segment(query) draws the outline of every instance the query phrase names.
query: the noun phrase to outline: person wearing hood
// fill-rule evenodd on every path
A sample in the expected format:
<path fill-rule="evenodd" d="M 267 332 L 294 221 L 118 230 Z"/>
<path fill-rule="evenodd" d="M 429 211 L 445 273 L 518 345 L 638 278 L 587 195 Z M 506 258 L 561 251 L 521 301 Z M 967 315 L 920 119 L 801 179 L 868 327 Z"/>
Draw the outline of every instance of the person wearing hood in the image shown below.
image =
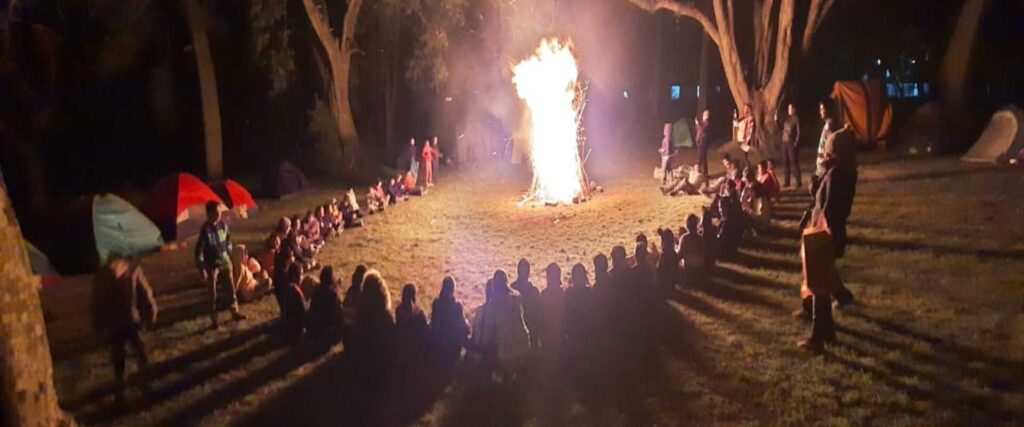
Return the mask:
<path fill-rule="evenodd" d="M 469 326 L 466 320 L 462 304 L 455 297 L 455 279 L 447 275 L 442 282 L 440 293 L 432 305 L 430 324 L 434 353 L 438 362 L 446 372 L 451 372 L 461 356 L 462 348 L 466 345 L 469 333 Z"/>

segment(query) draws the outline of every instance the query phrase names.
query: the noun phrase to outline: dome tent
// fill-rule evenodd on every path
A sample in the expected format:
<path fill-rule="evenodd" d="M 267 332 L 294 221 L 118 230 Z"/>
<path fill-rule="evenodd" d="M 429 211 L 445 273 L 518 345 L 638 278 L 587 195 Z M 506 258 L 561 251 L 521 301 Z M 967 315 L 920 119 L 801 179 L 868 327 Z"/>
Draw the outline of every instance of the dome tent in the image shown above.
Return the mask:
<path fill-rule="evenodd" d="M 164 243 L 160 231 L 156 225 L 131 204 L 118 196 L 110 194 L 94 196 L 92 206 L 92 219 L 93 231 L 99 263 L 103 264 L 111 253 L 116 253 L 124 255 L 134 255 L 159 249 Z"/>
<path fill-rule="evenodd" d="M 1024 112 L 1019 107 L 1011 106 L 1001 109 L 994 113 L 987 126 L 969 151 L 962 156 L 961 160 L 969 162 L 981 162 L 994 163 L 1017 156 L 1024 150 L 1024 132 L 1021 128 Z"/>
<path fill-rule="evenodd" d="M 214 193 L 205 183 L 193 175 L 185 173 L 176 173 L 168 176 L 157 183 L 153 188 L 145 202 L 142 210 L 157 226 L 166 240 L 180 240 L 197 233 L 202 224 L 206 220 L 205 203 L 212 201 L 218 203 L 220 211 L 228 211 L 221 198 Z"/>
<path fill-rule="evenodd" d="M 250 192 L 244 186 L 233 180 L 228 179 L 211 184 L 212 189 L 239 218 L 248 218 L 248 213 L 259 209 Z"/>

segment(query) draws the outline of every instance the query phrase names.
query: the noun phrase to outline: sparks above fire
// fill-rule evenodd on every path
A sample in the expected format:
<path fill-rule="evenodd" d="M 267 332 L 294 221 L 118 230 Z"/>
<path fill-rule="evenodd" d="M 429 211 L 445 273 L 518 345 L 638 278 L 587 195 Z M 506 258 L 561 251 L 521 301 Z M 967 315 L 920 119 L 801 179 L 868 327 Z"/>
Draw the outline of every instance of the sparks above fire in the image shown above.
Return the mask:
<path fill-rule="evenodd" d="M 512 81 L 516 88 L 518 96 L 524 101 L 528 109 L 531 125 L 529 150 L 533 174 L 531 189 L 519 205 L 524 205 L 532 201 L 547 204 L 571 203 L 586 198 L 588 186 L 581 158 L 581 115 L 584 103 L 578 79 L 578 65 L 570 44 L 557 39 L 546 39 L 541 42 L 534 55 L 514 65 Z"/>

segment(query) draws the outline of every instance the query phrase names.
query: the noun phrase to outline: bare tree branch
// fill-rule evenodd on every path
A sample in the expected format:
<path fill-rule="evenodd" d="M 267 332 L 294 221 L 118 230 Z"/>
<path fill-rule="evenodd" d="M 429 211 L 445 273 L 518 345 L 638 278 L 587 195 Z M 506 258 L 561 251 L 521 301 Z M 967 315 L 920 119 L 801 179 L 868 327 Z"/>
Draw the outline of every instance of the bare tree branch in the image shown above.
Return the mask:
<path fill-rule="evenodd" d="M 665 10 L 670 12 L 677 16 L 690 18 L 695 20 L 702 26 L 704 30 L 715 43 L 719 45 L 719 28 L 711 19 L 691 2 L 687 3 L 683 3 L 673 0 L 627 0 L 642 9 L 652 13 L 661 10 Z"/>
<path fill-rule="evenodd" d="M 769 105 L 775 105 L 785 83 L 790 62 L 790 55 L 792 43 L 792 25 L 794 13 L 794 0 L 782 0 L 779 13 L 778 22 L 778 31 L 776 43 L 775 65 L 770 79 L 765 87 L 766 96 Z"/>
<path fill-rule="evenodd" d="M 802 55 L 806 55 L 809 52 L 814 36 L 822 23 L 835 4 L 835 0 L 811 0 L 808 13 L 807 20 L 803 34 L 801 48 Z"/>

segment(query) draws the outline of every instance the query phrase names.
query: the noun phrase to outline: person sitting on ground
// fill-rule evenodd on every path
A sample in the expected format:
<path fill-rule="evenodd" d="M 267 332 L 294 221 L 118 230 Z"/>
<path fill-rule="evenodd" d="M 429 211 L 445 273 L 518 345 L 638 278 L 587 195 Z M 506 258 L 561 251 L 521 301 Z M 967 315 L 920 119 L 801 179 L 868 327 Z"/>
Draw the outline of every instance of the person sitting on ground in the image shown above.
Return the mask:
<path fill-rule="evenodd" d="M 422 196 L 426 194 L 428 188 L 421 186 L 417 186 L 417 175 L 411 172 L 407 172 L 402 180 L 404 186 L 403 191 L 404 189 L 405 194 L 415 196 Z"/>
<path fill-rule="evenodd" d="M 679 282 L 679 271 L 678 267 L 679 261 L 675 246 L 676 242 L 673 232 L 669 229 L 663 229 L 659 228 L 658 233 L 661 238 L 662 251 L 658 259 L 656 270 L 656 284 L 658 289 L 663 293 L 667 294 L 675 289 L 676 284 Z"/>
<path fill-rule="evenodd" d="M 393 204 L 396 202 L 390 196 L 386 190 L 381 180 L 378 180 L 375 190 L 376 190 L 378 197 L 385 201 L 384 206 L 386 207 L 391 204 Z"/>
<path fill-rule="evenodd" d="M 539 303 L 543 314 L 541 318 L 542 326 L 536 330 L 540 339 L 534 339 L 531 332 L 531 338 L 535 343 L 539 341 L 545 355 L 555 360 L 560 354 L 565 335 L 565 295 L 562 287 L 561 268 L 555 263 L 550 263 L 546 269 L 546 287 L 539 297 Z"/>
<path fill-rule="evenodd" d="M 345 194 L 345 198 L 349 203 L 354 212 L 360 216 L 362 216 L 363 212 L 358 202 L 354 188 L 350 187 Z"/>
<path fill-rule="evenodd" d="M 750 219 L 749 225 L 767 226 L 770 222 L 770 207 L 766 189 L 760 183 L 754 170 L 745 167 L 743 179 L 739 190 L 741 206 L 746 218 Z"/>
<path fill-rule="evenodd" d="M 699 232 L 701 240 L 704 257 L 704 261 L 705 272 L 711 272 L 714 268 L 716 264 L 717 244 L 718 228 L 714 223 L 711 210 L 707 207 L 702 207 L 702 214 L 699 226 Z"/>
<path fill-rule="evenodd" d="M 632 281 L 629 275 L 629 267 L 624 246 L 614 246 L 611 251 L 611 257 L 612 267 L 608 274 L 611 278 L 612 289 L 617 291 L 618 289 L 628 287 L 632 285 Z"/>
<path fill-rule="evenodd" d="M 292 261 L 299 264 L 303 271 L 310 271 L 318 265 L 315 259 L 315 251 L 313 247 L 305 246 L 303 236 L 298 229 L 293 227 L 290 232 L 288 237 L 282 244 L 280 252 L 286 252 L 292 257 Z M 275 269 L 278 265 L 275 260 Z"/>
<path fill-rule="evenodd" d="M 321 231 L 319 222 L 312 211 L 307 211 L 306 215 L 302 222 L 303 226 L 302 233 L 306 241 L 308 241 L 310 245 L 319 248 L 325 242 Z"/>
<path fill-rule="evenodd" d="M 318 209 L 318 215 L 320 222 L 321 231 L 329 238 L 333 238 L 340 235 L 340 224 L 335 216 L 334 211 L 337 201 L 333 198 L 331 201 L 325 204 Z"/>
<path fill-rule="evenodd" d="M 300 288 L 300 284 L 302 280 L 302 272 L 300 267 L 296 264 L 292 264 L 288 272 L 288 281 L 286 285 L 278 288 L 281 293 L 280 299 L 281 303 L 281 322 L 283 334 L 287 342 L 294 344 L 298 344 L 301 342 L 307 319 L 307 301 L 305 295 Z"/>
<path fill-rule="evenodd" d="M 325 265 L 320 274 L 320 281 L 313 291 L 309 306 L 307 331 L 312 339 L 327 343 L 332 343 L 340 339 L 344 328 L 344 323 L 342 313 L 342 302 L 339 295 L 338 284 L 335 278 L 333 268 Z"/>
<path fill-rule="evenodd" d="M 686 233 L 681 236 L 679 247 L 679 266 L 684 283 L 691 284 L 702 284 L 705 267 L 705 244 L 701 236 L 698 235 L 699 221 L 697 215 L 691 214 L 686 217 Z"/>
<path fill-rule="evenodd" d="M 717 246 L 717 258 L 728 260 L 735 256 L 746 228 L 743 211 L 738 200 L 736 185 L 735 181 L 727 181 L 723 188 L 723 192 L 712 202 L 716 206 L 718 215 L 720 219 Z"/>
<path fill-rule="evenodd" d="M 497 372 L 499 380 L 515 380 L 529 351 L 529 334 L 523 320 L 522 305 L 519 297 L 511 293 L 506 273 L 499 269 L 494 274 L 492 281 L 492 299 L 486 311 L 487 315 L 482 321 L 480 334 L 484 343 L 493 343 Z"/>
<path fill-rule="evenodd" d="M 345 229 L 360 227 L 363 225 L 360 213 L 352 207 L 347 199 L 342 201 L 341 207 L 341 211 Z"/>
<path fill-rule="evenodd" d="M 648 256 L 648 244 L 645 242 L 638 242 L 636 245 L 635 257 L 636 263 L 632 268 L 630 274 L 637 289 L 645 292 L 654 289 L 655 283 L 655 267 L 651 265 L 647 258 Z"/>
<path fill-rule="evenodd" d="M 517 292 L 522 300 L 524 321 L 530 335 L 530 343 L 532 348 L 537 348 L 541 333 L 540 329 L 543 317 L 540 299 L 540 291 L 534 286 L 530 280 L 531 267 L 529 262 L 525 258 L 521 258 L 517 265 L 517 279 L 511 284 L 511 288 Z"/>
<path fill-rule="evenodd" d="M 777 202 L 780 201 L 781 193 L 781 186 L 774 171 L 774 161 L 770 159 L 762 161 L 758 165 L 758 179 L 762 185 L 769 200 Z"/>
<path fill-rule="evenodd" d="M 267 238 L 265 242 L 265 247 L 269 247 L 273 246 L 274 239 L 277 238 L 282 243 L 287 237 L 293 225 L 289 217 L 281 217 L 278 222 L 276 227 Z"/>
<path fill-rule="evenodd" d="M 433 303 L 430 321 L 430 326 L 433 352 L 439 365 L 445 372 L 450 373 L 460 359 L 462 348 L 466 345 L 469 334 L 469 326 L 466 320 L 462 304 L 455 299 L 455 280 L 451 276 L 447 276 L 443 279 L 440 293 Z"/>
<path fill-rule="evenodd" d="M 346 354 L 351 350 L 353 372 L 357 374 L 355 379 L 359 389 L 372 399 L 382 398 L 386 389 L 388 374 L 392 365 L 394 340 L 396 323 L 392 313 L 390 297 L 386 283 L 377 270 L 372 269 L 367 271 L 364 277 L 359 302 L 359 308 L 351 340 L 351 347 L 346 349 Z"/>
<path fill-rule="evenodd" d="M 117 385 L 115 395 L 118 403 L 123 403 L 125 398 L 125 374 L 126 344 L 134 347 L 139 360 L 139 377 L 144 381 L 149 359 L 141 331 L 145 325 L 152 326 L 156 322 L 158 310 L 152 290 L 140 266 L 119 254 L 113 253 L 108 256 L 107 262 L 95 274 L 95 289 L 92 303 L 93 319 L 96 332 L 105 340 L 110 349 Z M 148 391 L 149 385 L 143 381 L 143 391 Z"/>
<path fill-rule="evenodd" d="M 396 204 L 403 201 L 408 200 L 408 196 L 405 194 L 404 185 L 400 177 L 390 179 L 388 189 L 388 193 L 392 204 Z"/>
<path fill-rule="evenodd" d="M 570 347 L 578 355 L 584 354 L 583 348 L 589 346 L 587 342 L 591 337 L 592 325 L 591 317 L 594 312 L 590 285 L 585 265 L 578 263 L 572 267 L 570 278 L 570 286 L 565 292 L 565 315 L 566 333 Z"/>
<path fill-rule="evenodd" d="M 232 263 L 234 270 L 235 286 L 239 300 L 242 302 L 250 302 L 255 301 L 272 291 L 272 281 L 268 273 L 262 269 L 262 267 L 257 260 L 249 256 L 246 246 L 240 244 L 233 247 L 232 252 Z"/>
<path fill-rule="evenodd" d="M 409 378 L 419 378 L 415 373 L 425 362 L 423 355 L 427 354 L 429 339 L 429 328 L 426 316 L 417 303 L 417 287 L 411 283 L 405 285 L 402 290 L 402 300 L 395 310 L 396 327 L 395 331 L 396 355 L 399 367 L 403 372 L 402 377 Z"/>
<path fill-rule="evenodd" d="M 362 285 L 365 275 L 368 270 L 365 265 L 359 264 L 354 270 L 351 278 L 350 285 L 346 291 L 342 304 L 343 342 L 346 346 L 350 344 L 348 340 L 351 336 L 358 314 Z"/>
<path fill-rule="evenodd" d="M 701 189 L 706 185 L 706 177 L 701 173 L 699 164 L 696 164 L 691 167 L 685 168 L 685 177 L 678 180 L 666 187 L 662 188 L 663 194 L 674 196 L 681 194 L 690 195 L 700 194 Z"/>
<path fill-rule="evenodd" d="M 372 214 L 385 210 L 388 204 L 387 197 L 382 188 L 382 185 L 379 180 L 377 186 L 369 186 L 366 197 L 368 213 Z"/>
<path fill-rule="evenodd" d="M 739 161 L 732 159 L 730 155 L 727 153 L 722 156 L 721 162 L 724 172 L 722 176 L 713 180 L 709 180 L 708 184 L 703 191 L 707 195 L 713 195 L 718 192 L 722 185 L 727 181 L 737 178 L 739 171 Z"/>

